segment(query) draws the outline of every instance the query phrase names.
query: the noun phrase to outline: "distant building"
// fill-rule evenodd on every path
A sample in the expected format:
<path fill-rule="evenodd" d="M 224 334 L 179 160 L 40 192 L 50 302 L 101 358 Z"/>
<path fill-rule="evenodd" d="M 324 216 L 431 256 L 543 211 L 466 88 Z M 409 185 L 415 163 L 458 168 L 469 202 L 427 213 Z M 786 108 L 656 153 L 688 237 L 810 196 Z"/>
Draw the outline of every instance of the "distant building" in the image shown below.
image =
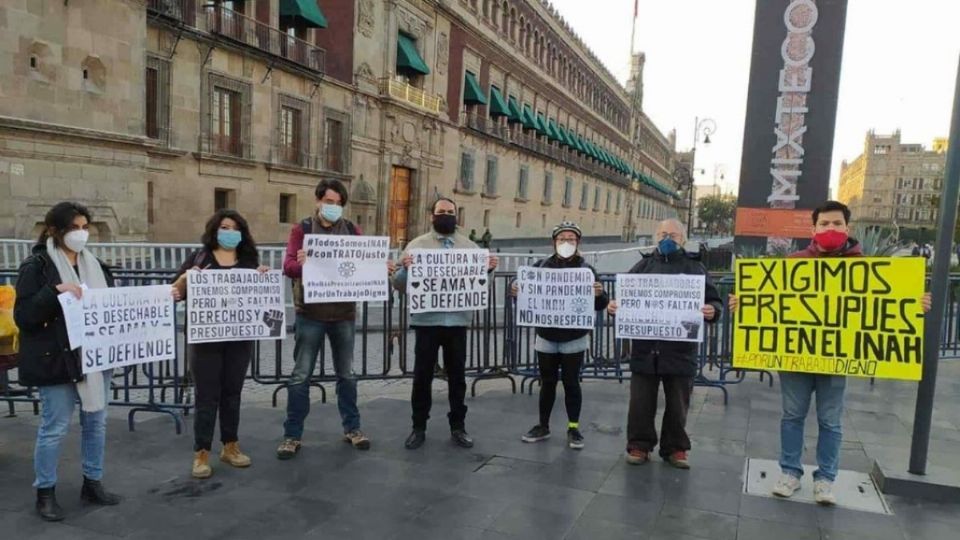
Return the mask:
<path fill-rule="evenodd" d="M 942 188 L 946 154 L 946 139 L 934 139 L 932 151 L 919 144 L 906 144 L 901 142 L 899 130 L 891 135 L 878 135 L 871 131 L 866 134 L 863 153 L 851 162 L 844 161 L 841 166 L 840 180 L 837 198 L 850 207 L 856 222 L 861 224 L 894 227 L 900 230 L 902 237 L 913 237 L 923 229 L 929 231 L 935 227 L 938 212 L 937 201 Z M 903 233 L 915 229 L 915 233 Z"/>

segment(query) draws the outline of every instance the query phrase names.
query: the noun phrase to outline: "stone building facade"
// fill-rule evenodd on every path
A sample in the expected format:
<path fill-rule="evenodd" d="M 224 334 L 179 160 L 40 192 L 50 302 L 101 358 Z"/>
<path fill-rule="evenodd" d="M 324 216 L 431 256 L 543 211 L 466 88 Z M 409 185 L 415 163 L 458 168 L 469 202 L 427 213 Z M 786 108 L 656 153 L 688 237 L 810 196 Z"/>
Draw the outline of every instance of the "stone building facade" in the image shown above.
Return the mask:
<path fill-rule="evenodd" d="M 879 135 L 870 130 L 865 137 L 863 153 L 851 162 L 843 161 L 837 198 L 849 206 L 856 222 L 868 225 L 895 227 L 901 231 L 901 236 L 915 237 L 906 231 L 910 229 L 931 231 L 935 227 L 938 216 L 938 201 L 943 185 L 943 179 L 946 156 L 946 141 L 938 138 L 929 150 L 922 145 L 902 143 L 899 130 L 891 135 Z"/>
<path fill-rule="evenodd" d="M 649 234 L 656 220 L 674 215 L 677 199 L 671 176 L 675 160 L 674 141 L 663 135 L 642 111 L 642 97 L 623 88 L 548 4 L 535 0 L 87 0 L 83 2 L 12 0 L 0 8 L 0 237 L 31 238 L 50 204 L 69 197 L 90 205 L 96 217 L 95 239 L 106 241 L 196 242 L 206 218 L 217 208 L 234 207 L 246 216 L 259 243 L 284 242 L 290 227 L 314 209 L 314 187 L 321 178 L 341 178 L 351 193 L 346 215 L 369 233 L 389 234 L 398 245 L 428 229 L 428 208 L 437 195 L 454 198 L 461 210 L 461 227 L 481 233 L 487 228 L 500 245 L 540 244 L 556 222 L 578 220 L 591 240 L 630 239 Z"/>

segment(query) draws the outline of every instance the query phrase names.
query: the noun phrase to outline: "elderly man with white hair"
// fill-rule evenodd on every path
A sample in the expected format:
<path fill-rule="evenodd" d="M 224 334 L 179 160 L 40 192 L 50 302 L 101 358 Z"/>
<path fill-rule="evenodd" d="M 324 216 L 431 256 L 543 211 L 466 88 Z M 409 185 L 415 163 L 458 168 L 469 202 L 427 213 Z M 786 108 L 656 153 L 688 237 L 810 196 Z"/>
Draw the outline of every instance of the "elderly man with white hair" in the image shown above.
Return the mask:
<path fill-rule="evenodd" d="M 660 434 L 659 455 L 676 468 L 689 469 L 688 455 L 691 445 L 685 427 L 693 381 L 698 369 L 697 353 L 698 344 L 693 342 L 652 340 L 633 340 L 631 346 L 631 393 L 628 418 L 627 462 L 636 465 L 649 461 L 649 455 L 658 444 L 658 436 L 655 425 L 659 387 L 663 385 L 666 404 Z M 636 274 L 680 274 L 705 276 L 705 304 L 700 309 L 706 322 L 716 322 L 721 315 L 722 301 L 703 264 L 689 256 L 683 248 L 687 238 L 684 227 L 677 219 L 668 219 L 659 224 L 654 238 L 658 243 L 654 252 L 637 263 L 629 272 Z M 618 302 L 611 301 L 608 306 L 608 313 L 615 316 Z"/>

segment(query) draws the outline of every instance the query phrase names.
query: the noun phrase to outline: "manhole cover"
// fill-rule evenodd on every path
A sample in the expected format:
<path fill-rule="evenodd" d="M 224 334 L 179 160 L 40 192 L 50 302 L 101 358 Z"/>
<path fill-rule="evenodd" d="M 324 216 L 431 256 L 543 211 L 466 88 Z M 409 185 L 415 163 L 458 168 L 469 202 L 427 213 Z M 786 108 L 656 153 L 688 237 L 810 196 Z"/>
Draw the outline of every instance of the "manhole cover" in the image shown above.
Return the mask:
<path fill-rule="evenodd" d="M 881 514 L 892 514 L 883 497 L 868 474 L 844 470 L 840 470 L 833 487 L 838 507 Z M 780 467 L 777 461 L 762 459 L 746 459 L 746 480 L 744 484 L 744 492 L 750 495 L 774 498 L 772 491 L 781 473 Z M 817 467 L 805 465 L 800 490 L 796 492 L 790 500 L 812 504 L 816 504 L 813 495 L 813 473 Z"/>

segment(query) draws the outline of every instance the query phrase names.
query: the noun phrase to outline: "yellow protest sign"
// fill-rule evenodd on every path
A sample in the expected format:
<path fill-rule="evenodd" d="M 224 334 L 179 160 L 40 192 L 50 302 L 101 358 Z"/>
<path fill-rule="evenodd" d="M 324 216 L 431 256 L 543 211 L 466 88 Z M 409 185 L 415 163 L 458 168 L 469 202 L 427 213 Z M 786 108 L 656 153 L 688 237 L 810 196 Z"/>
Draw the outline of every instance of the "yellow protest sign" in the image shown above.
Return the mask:
<path fill-rule="evenodd" d="M 736 261 L 735 290 L 740 304 L 734 315 L 733 367 L 740 368 L 912 380 L 920 380 L 922 371 L 924 314 L 920 303 L 924 290 L 924 259 L 918 258 L 823 258 L 745 259 Z"/>

